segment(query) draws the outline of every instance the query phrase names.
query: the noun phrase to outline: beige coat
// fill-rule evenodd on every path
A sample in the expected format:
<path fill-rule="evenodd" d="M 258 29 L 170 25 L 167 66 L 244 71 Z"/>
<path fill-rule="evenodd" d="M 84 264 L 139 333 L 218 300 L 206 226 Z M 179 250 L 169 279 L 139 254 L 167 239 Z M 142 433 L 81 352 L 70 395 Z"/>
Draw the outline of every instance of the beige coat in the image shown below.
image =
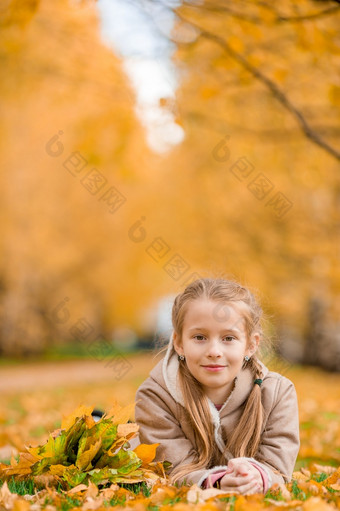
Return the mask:
<path fill-rule="evenodd" d="M 177 377 L 179 362 L 171 340 L 166 355 L 151 371 L 150 375 L 138 389 L 136 395 L 135 419 L 139 427 L 139 442 L 149 444 L 158 443 L 156 461 L 169 460 L 173 465 L 168 474 L 179 465 L 183 465 L 192 461 L 197 448 L 192 430 L 186 421 L 183 397 L 177 383 Z M 264 376 L 261 391 L 262 401 L 265 413 L 261 442 L 255 457 L 246 459 L 258 462 L 268 475 L 269 484 L 290 482 L 300 445 L 297 397 L 294 385 L 289 379 L 275 372 L 270 371 L 263 364 Z M 209 399 L 209 404 L 215 431 L 215 442 L 222 453 L 226 440 L 241 417 L 242 407 L 252 388 L 254 379 L 250 370 L 246 368 L 241 370 L 237 377 L 234 389 L 219 411 Z M 231 451 L 225 457 L 226 465 L 212 466 L 191 472 L 186 478 L 182 478 L 179 482 L 195 483 L 200 486 L 208 474 L 226 467 L 229 460 L 235 457 Z"/>

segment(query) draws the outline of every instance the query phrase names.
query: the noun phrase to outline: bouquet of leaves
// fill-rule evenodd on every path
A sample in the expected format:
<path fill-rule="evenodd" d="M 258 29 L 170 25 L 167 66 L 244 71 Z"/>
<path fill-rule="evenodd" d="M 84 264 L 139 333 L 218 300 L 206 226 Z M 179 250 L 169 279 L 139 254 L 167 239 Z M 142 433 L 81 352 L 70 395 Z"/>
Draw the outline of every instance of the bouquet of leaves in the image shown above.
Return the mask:
<path fill-rule="evenodd" d="M 108 483 L 131 483 L 148 482 L 152 484 L 161 478 L 166 478 L 165 471 L 171 464 L 166 461 L 162 463 L 153 461 L 159 444 L 141 444 L 131 451 L 129 440 L 136 436 L 139 428 L 137 424 L 127 422 L 133 409 L 133 404 L 126 407 L 115 406 L 96 423 L 92 415 L 93 407 L 80 406 L 70 416 L 63 417 L 61 428 L 51 433 L 45 445 L 34 447 L 25 447 L 27 452 L 20 453 L 17 461 L 13 456 L 10 465 L 0 463 L 0 477 L 6 479 L 13 476 L 19 478 L 36 477 L 47 474 L 51 479 L 61 483 L 64 488 L 72 488 L 82 483 L 87 485 L 90 481 L 97 485 L 104 485 Z"/>

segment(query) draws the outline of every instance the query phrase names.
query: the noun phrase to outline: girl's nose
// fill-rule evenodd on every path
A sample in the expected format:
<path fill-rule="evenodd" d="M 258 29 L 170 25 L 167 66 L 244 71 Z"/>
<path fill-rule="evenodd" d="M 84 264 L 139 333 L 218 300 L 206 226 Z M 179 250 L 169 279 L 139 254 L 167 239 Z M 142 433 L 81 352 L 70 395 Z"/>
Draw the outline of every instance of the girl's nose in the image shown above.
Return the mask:
<path fill-rule="evenodd" d="M 220 357 L 222 354 L 221 350 L 221 346 L 219 342 L 217 341 L 212 341 L 209 343 L 208 352 L 208 356 L 213 357 Z"/>

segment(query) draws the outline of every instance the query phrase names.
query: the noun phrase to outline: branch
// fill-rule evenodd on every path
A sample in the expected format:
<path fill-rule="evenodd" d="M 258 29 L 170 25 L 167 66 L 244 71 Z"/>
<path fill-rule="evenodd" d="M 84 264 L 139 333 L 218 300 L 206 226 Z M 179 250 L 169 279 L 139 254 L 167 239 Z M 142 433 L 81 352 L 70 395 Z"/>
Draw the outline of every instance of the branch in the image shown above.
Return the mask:
<path fill-rule="evenodd" d="M 317 13 L 298 16 L 288 17 L 278 15 L 277 21 L 280 22 L 291 22 L 295 23 L 296 22 L 307 21 L 311 20 L 318 19 L 325 16 L 330 15 L 340 10 L 340 5 L 336 5 L 324 10 Z"/>
<path fill-rule="evenodd" d="M 283 92 L 279 88 L 273 81 L 252 65 L 240 54 L 232 49 L 230 45 L 219 36 L 212 33 L 204 29 L 191 21 L 184 18 L 176 12 L 177 16 L 185 22 L 196 28 L 200 33 L 200 37 L 203 37 L 214 42 L 224 49 L 228 53 L 231 58 L 237 62 L 267 88 L 279 102 L 296 120 L 307 137 L 315 144 L 322 148 L 332 156 L 340 161 L 340 152 L 325 141 L 313 130 L 301 113 Z"/>
<path fill-rule="evenodd" d="M 227 5 L 202 4 L 193 3 L 192 0 L 183 0 L 182 5 L 201 10 L 206 10 L 212 12 L 224 12 L 237 19 L 248 21 L 248 22 L 257 24 L 262 23 L 262 19 L 256 16 L 250 16 L 233 10 Z M 276 9 L 274 10 L 273 6 L 268 5 L 268 6 L 262 4 L 261 7 L 265 7 L 276 15 L 276 22 L 291 22 L 293 23 L 318 19 L 335 13 L 340 10 L 340 5 L 332 6 L 328 8 L 312 14 L 307 14 L 299 16 L 286 16 L 280 15 Z M 339 5 L 340 0 L 333 0 Z"/>

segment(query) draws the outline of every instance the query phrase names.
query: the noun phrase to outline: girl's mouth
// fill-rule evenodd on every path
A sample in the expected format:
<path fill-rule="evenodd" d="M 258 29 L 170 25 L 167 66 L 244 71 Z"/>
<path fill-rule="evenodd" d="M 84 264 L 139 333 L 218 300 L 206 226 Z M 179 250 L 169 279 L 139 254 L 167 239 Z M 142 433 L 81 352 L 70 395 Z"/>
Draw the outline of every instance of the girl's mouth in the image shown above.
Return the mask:
<path fill-rule="evenodd" d="M 209 371 L 214 371 L 212 372 L 219 371 L 223 370 L 225 366 L 211 365 L 209 366 L 201 366 L 204 368 Z"/>

